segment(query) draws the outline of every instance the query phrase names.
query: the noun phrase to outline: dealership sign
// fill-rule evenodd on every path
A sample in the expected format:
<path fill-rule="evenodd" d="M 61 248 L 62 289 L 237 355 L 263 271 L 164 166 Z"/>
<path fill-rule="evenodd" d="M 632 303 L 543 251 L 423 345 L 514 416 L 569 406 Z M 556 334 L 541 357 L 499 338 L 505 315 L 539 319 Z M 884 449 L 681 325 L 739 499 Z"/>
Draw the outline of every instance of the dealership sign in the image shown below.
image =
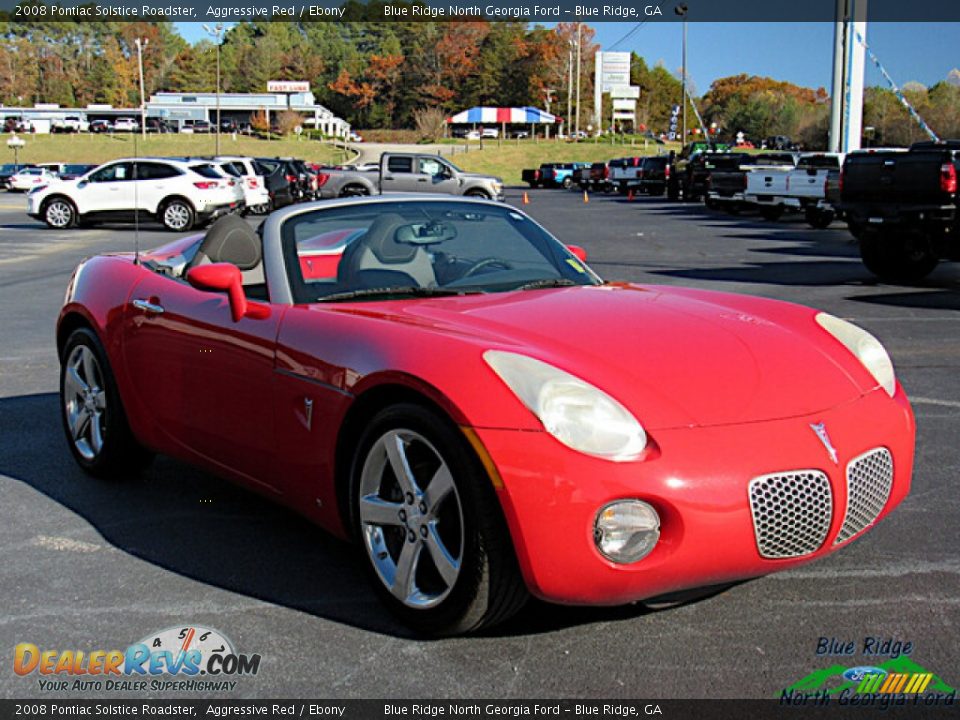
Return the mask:
<path fill-rule="evenodd" d="M 267 86 L 267 91 L 273 93 L 305 93 L 310 91 L 310 83 L 306 81 L 268 81 Z"/>
<path fill-rule="evenodd" d="M 596 52 L 596 72 L 599 77 L 602 92 L 609 92 L 615 87 L 630 85 L 630 74 L 631 52 Z"/>

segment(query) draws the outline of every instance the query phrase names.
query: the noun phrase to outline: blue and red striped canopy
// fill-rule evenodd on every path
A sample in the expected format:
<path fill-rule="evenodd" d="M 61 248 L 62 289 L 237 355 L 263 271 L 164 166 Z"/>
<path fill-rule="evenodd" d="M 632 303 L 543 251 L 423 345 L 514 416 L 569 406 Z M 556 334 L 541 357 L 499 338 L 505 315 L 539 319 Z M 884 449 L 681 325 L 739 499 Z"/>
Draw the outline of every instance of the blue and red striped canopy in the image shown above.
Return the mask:
<path fill-rule="evenodd" d="M 557 122 L 557 117 L 539 108 L 529 107 L 474 107 L 447 118 L 447 122 L 451 124 L 472 123 L 496 124 L 505 123 L 541 123 L 552 124 Z"/>

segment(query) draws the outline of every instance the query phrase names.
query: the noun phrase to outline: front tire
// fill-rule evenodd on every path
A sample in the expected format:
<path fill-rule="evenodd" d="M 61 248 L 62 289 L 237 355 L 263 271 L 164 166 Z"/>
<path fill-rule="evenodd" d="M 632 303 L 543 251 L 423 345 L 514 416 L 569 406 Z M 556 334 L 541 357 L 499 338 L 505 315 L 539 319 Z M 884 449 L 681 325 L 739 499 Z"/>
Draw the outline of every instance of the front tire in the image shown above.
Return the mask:
<path fill-rule="evenodd" d="M 74 458 L 83 470 L 94 476 L 117 478 L 131 475 L 142 469 L 153 457 L 135 439 L 129 426 L 114 377 L 99 339 L 89 328 L 79 328 L 70 335 L 63 350 L 60 377 L 61 416 L 67 441 Z"/>
<path fill-rule="evenodd" d="M 385 408 L 374 417 L 359 440 L 351 469 L 350 495 L 353 528 L 361 544 L 374 587 L 383 601 L 403 622 L 425 634 L 440 636 L 470 632 L 505 620 L 519 610 L 527 599 L 509 536 L 491 481 L 463 434 L 446 418 L 419 405 L 404 403 Z"/>
<path fill-rule="evenodd" d="M 169 201 L 163 205 L 160 211 L 160 219 L 165 228 L 174 232 L 181 232 L 188 231 L 194 226 L 196 219 L 194 211 L 191 205 L 184 200 L 176 198 Z"/>
<path fill-rule="evenodd" d="M 483 199 L 491 199 L 489 195 L 485 192 L 481 190 L 472 190 L 465 193 L 466 198 L 467 197 Z"/>
<path fill-rule="evenodd" d="M 68 229 L 77 224 L 77 212 L 75 207 L 67 198 L 55 197 L 48 201 L 44 206 L 43 214 L 44 220 L 48 227 L 58 230 Z"/>

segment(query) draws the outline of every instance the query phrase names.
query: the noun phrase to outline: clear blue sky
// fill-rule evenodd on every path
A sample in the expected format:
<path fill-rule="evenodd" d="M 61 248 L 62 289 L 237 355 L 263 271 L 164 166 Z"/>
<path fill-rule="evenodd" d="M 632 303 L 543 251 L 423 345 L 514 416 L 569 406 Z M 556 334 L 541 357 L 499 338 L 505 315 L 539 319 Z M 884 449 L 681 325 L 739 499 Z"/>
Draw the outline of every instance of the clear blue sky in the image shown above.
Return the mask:
<path fill-rule="evenodd" d="M 692 23 L 688 23 L 688 70 L 699 94 L 705 92 L 714 79 L 741 73 L 767 76 L 813 88 L 824 86 L 829 92 L 831 79 L 833 24 L 827 23 Z M 930 86 L 945 78 L 950 69 L 960 66 L 960 23 L 873 23 L 868 26 L 867 43 L 899 85 L 915 80 Z M 681 64 L 681 23 L 651 21 L 613 49 L 636 52 L 652 65 L 661 60 L 669 70 L 678 70 Z M 628 33 L 637 23 L 595 23 L 596 39 L 603 49 L 608 49 Z M 175 23 L 181 35 L 191 43 L 206 37 L 200 23 Z M 866 85 L 885 85 L 882 76 L 868 59 Z"/>

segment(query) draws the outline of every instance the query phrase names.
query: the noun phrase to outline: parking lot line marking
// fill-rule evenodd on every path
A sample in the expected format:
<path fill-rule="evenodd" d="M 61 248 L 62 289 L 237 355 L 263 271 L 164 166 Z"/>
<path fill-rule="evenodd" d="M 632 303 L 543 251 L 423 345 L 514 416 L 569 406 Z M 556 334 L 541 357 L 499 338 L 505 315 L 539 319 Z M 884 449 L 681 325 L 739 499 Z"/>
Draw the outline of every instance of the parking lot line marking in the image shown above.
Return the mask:
<path fill-rule="evenodd" d="M 919 397 L 910 398 L 912 404 L 922 404 L 956 408 L 960 408 L 960 402 L 956 401 Z"/>

